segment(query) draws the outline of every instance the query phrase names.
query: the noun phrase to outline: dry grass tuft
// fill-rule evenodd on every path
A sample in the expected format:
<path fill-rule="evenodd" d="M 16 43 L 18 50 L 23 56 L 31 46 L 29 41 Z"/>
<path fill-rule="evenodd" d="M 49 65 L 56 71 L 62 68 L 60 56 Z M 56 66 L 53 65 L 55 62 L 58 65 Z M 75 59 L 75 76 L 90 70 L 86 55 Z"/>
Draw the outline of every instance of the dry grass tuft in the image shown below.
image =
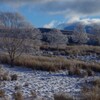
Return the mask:
<path fill-rule="evenodd" d="M 2 68 L 0 68 L 0 81 L 16 81 L 18 78 L 19 77 L 15 74 L 11 75 Z"/>
<path fill-rule="evenodd" d="M 14 98 L 14 100 L 24 100 L 23 93 L 19 91 L 17 91 L 17 92 L 13 94 Z"/>
<path fill-rule="evenodd" d="M 90 88 L 86 88 L 86 87 L 82 89 L 82 100 L 100 100 L 100 88 L 97 86 Z"/>
<path fill-rule="evenodd" d="M 0 98 L 5 96 L 5 91 L 4 90 L 0 90 Z"/>
<path fill-rule="evenodd" d="M 90 83 L 92 83 L 92 86 L 90 86 L 88 85 L 83 87 L 81 91 L 82 93 L 82 100 L 100 100 L 100 79 L 95 79 L 97 80 L 94 80 Z"/>
<path fill-rule="evenodd" d="M 54 96 L 54 100 L 73 100 L 73 98 L 71 96 L 62 94 L 55 94 Z"/>
<path fill-rule="evenodd" d="M 31 98 L 37 98 L 37 96 L 36 92 L 32 91 L 30 91 L 31 93 Z"/>
<path fill-rule="evenodd" d="M 98 79 L 97 79 L 92 82 L 94 86 L 98 86 L 100 89 L 100 78 Z"/>
<path fill-rule="evenodd" d="M 76 67 L 72 67 L 74 68 L 70 68 L 68 71 L 68 75 L 74 75 L 81 76 L 81 72 L 80 68 Z"/>
<path fill-rule="evenodd" d="M 88 76 L 94 76 L 94 72 L 90 69 L 87 69 L 87 72 Z"/>

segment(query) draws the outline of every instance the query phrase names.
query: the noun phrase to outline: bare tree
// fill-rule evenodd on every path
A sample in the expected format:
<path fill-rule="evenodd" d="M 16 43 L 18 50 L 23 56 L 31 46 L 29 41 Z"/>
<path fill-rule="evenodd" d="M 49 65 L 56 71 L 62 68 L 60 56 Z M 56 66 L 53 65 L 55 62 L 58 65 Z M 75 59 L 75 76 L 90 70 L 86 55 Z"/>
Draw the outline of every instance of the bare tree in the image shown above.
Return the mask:
<path fill-rule="evenodd" d="M 61 31 L 56 29 L 52 29 L 50 32 L 46 33 L 45 32 L 46 38 L 47 40 L 45 41 L 49 42 L 50 45 L 57 46 L 57 47 L 60 46 L 65 46 L 68 42 L 68 40 L 67 35 L 62 34 L 62 32 Z"/>
<path fill-rule="evenodd" d="M 26 33 L 25 35 L 26 30 L 24 29 L 29 28 L 27 29 L 31 28 L 31 25 L 27 22 L 25 21 L 24 17 L 19 14 L 20 13 L 5 12 L 0 12 L 0 27 L 1 25 L 4 30 L 3 35 L 3 37 L 1 37 L 0 42 L 0 46 L 1 50 L 6 52 L 7 53 L 10 60 L 10 63 L 13 68 L 14 64 L 15 59 L 16 59 L 21 56 L 25 48 L 24 49 L 25 43 L 25 39 L 26 41 L 25 37 Z"/>
<path fill-rule="evenodd" d="M 27 51 L 29 52 L 30 52 L 30 53 L 35 55 L 36 53 L 36 56 L 38 52 L 39 54 L 40 46 L 43 44 L 41 42 L 42 34 L 39 29 L 36 28 L 32 28 L 29 30 L 29 34 L 28 32 L 26 39 L 27 37 L 27 43 L 29 47 L 27 48 L 31 48 Z"/>
<path fill-rule="evenodd" d="M 75 27 L 74 31 L 73 38 L 72 36 L 73 42 L 80 44 L 82 44 L 87 43 L 88 39 L 88 36 L 83 25 L 79 24 Z"/>

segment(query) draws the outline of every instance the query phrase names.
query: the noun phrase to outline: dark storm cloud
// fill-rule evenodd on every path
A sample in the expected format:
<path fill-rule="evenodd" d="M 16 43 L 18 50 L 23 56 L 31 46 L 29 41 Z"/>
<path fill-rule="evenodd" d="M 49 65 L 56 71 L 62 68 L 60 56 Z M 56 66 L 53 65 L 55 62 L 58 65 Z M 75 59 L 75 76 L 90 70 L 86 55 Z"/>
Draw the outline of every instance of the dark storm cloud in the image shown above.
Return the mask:
<path fill-rule="evenodd" d="M 91 15 L 95 15 L 93 16 L 98 15 L 100 15 L 100 0 L 0 0 L 0 3 L 7 3 L 15 6 L 20 7 L 27 5 L 27 6 L 31 7 L 31 9 L 35 7 L 36 9 L 37 10 L 41 12 L 46 12 L 52 14 L 63 14 L 68 15 L 66 14 L 71 15 L 75 15 L 73 14 L 78 15 L 87 15 L 85 16 Z"/>
<path fill-rule="evenodd" d="M 90 15 L 95 14 L 100 14 L 100 0 L 65 0 L 67 1 L 63 0 L 65 1 L 57 1 L 59 2 L 56 1 L 48 2 L 44 4 L 41 6 L 40 5 L 40 10 L 54 13 L 59 12 L 60 13 L 65 12 L 66 14 L 68 13 L 71 14 L 69 13 L 74 14 L 72 13 L 76 14 L 74 13 L 79 14 L 87 15 L 92 14 Z"/>

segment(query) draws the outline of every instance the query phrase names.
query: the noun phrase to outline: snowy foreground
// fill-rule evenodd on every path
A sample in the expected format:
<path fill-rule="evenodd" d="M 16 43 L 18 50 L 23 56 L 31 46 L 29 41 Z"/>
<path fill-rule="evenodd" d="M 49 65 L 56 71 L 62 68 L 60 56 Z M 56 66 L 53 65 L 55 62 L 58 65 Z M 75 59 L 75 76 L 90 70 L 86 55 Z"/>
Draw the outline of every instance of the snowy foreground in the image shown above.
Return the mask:
<path fill-rule="evenodd" d="M 54 73 L 56 72 L 49 73 L 51 72 L 39 71 L 34 71 L 30 69 L 26 68 L 22 68 L 18 67 L 11 68 L 7 66 L 3 66 L 4 69 L 8 72 L 10 73 L 8 74 L 17 74 L 18 76 L 18 80 L 16 81 L 5 81 L 5 85 L 1 87 L 0 88 L 5 90 L 6 91 L 6 95 L 11 99 L 9 100 L 13 100 L 12 99 L 11 95 L 15 92 L 15 86 L 19 86 L 21 87 L 20 89 L 23 93 L 25 97 L 31 96 L 30 95 L 30 91 L 32 91 L 36 92 L 36 94 L 39 98 L 43 97 L 46 100 L 53 100 L 53 94 L 64 93 L 68 93 L 72 95 L 73 96 L 79 94 L 79 92 L 82 86 L 87 81 L 85 80 L 89 81 L 93 80 L 94 77 L 90 77 L 80 78 L 82 77 L 69 76 L 67 75 L 67 71 L 61 71 Z M 97 77 L 99 76 L 95 76 L 95 78 Z M 28 84 L 27 86 L 24 84 Z"/>

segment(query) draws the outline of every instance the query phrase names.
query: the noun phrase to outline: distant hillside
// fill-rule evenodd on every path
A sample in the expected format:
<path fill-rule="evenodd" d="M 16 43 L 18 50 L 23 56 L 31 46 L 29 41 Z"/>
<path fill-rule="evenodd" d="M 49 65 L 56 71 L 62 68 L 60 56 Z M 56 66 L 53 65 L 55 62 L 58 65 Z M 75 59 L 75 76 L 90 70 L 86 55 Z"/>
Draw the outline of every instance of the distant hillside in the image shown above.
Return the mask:
<path fill-rule="evenodd" d="M 70 35 L 74 34 L 73 33 L 73 31 L 65 30 L 60 30 L 63 34 Z M 42 33 L 49 32 L 53 29 L 45 28 L 38 28 Z"/>
<path fill-rule="evenodd" d="M 68 24 L 66 24 L 64 23 L 59 25 L 55 28 L 62 30 L 69 30 L 73 31 L 75 28 L 77 24 L 82 24 L 77 22 L 76 23 Z M 93 27 L 92 25 L 84 25 L 85 27 L 86 32 L 92 34 L 93 32 L 92 33 Z"/>

